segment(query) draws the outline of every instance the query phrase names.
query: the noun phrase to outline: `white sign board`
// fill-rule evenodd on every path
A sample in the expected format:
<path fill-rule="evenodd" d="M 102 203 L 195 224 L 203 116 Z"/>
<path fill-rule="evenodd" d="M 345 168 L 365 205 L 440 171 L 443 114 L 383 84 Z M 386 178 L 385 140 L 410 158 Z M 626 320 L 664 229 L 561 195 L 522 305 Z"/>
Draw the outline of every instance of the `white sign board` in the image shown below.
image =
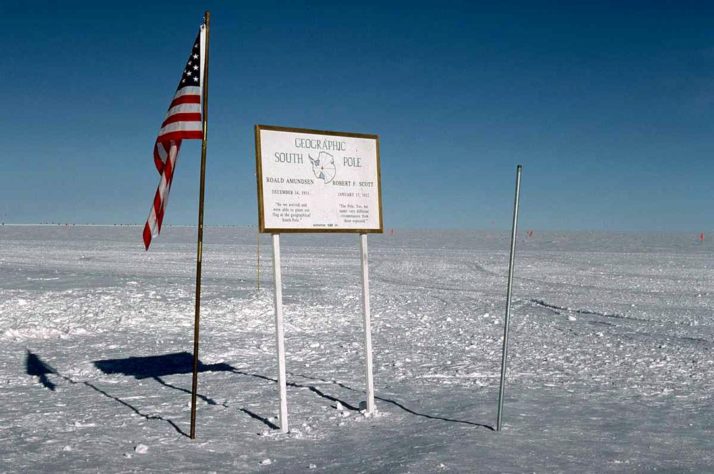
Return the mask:
<path fill-rule="evenodd" d="M 293 232 L 382 232 L 381 191 L 378 135 L 332 132 L 258 125 L 255 128 L 260 231 L 268 233 Z"/>

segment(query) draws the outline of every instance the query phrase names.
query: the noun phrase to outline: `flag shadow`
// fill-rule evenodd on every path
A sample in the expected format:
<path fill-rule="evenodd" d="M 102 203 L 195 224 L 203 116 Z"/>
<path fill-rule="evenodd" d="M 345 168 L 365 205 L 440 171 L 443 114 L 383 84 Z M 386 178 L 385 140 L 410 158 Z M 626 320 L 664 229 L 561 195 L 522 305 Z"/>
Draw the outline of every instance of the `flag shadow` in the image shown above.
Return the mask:
<path fill-rule="evenodd" d="M 29 375 L 38 377 L 40 383 L 46 388 L 52 391 L 55 391 L 56 385 L 49 380 L 48 375 L 52 374 L 57 375 L 56 370 L 48 364 L 40 359 L 37 355 L 26 349 L 26 358 L 25 362 L 26 368 L 26 373 Z"/>

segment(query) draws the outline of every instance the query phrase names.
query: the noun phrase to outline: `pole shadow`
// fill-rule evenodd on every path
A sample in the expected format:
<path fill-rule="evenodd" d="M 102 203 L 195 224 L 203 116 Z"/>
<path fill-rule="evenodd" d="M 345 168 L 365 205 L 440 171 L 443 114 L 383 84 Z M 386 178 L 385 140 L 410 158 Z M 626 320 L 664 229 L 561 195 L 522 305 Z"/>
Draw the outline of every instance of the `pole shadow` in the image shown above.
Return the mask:
<path fill-rule="evenodd" d="M 348 409 L 354 411 L 358 411 L 360 409 L 343 400 L 324 392 L 312 385 L 305 385 L 294 382 L 290 382 L 286 381 L 286 386 L 297 388 L 305 388 L 323 398 L 334 402 L 338 402 Z M 237 369 L 233 369 L 233 372 L 237 374 L 257 378 L 275 383 L 277 383 L 277 379 L 262 375 L 243 371 Z M 319 380 L 318 378 L 313 380 Z"/>
<path fill-rule="evenodd" d="M 240 408 L 239 410 L 252 418 L 262 422 L 263 423 L 272 429 L 278 430 L 280 427 L 273 423 L 265 417 L 263 417 L 245 408 Z"/>
<path fill-rule="evenodd" d="M 438 420 L 454 423 L 465 424 L 487 429 L 491 431 L 495 431 L 493 426 L 466 420 L 462 420 L 432 415 L 418 412 L 395 400 L 374 395 L 376 399 L 391 404 L 399 408 L 412 415 L 429 419 Z M 362 392 L 364 391 L 355 389 L 343 383 L 333 380 L 329 380 L 300 374 L 290 373 L 291 376 L 304 378 L 310 380 L 317 380 L 335 385 L 350 391 Z"/>

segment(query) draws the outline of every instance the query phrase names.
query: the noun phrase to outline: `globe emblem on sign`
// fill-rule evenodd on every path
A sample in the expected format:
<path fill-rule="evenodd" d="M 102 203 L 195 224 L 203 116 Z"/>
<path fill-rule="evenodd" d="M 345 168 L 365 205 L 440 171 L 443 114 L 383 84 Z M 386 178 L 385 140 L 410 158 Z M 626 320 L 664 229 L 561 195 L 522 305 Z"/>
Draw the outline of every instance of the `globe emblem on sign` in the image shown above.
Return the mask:
<path fill-rule="evenodd" d="M 336 174 L 336 170 L 334 158 L 331 154 L 321 151 L 316 159 L 309 155 L 308 156 L 311 162 L 314 175 L 319 179 L 323 180 L 325 184 L 330 183 L 334 178 Z"/>

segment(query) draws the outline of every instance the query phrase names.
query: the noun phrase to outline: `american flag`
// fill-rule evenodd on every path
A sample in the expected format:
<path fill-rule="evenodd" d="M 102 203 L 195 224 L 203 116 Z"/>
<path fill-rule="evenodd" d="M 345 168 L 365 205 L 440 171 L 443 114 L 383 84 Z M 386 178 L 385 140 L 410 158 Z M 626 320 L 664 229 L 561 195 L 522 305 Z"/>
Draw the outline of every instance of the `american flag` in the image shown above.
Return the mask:
<path fill-rule="evenodd" d="M 143 240 L 147 251 L 153 238 L 159 235 L 168 199 L 179 150 L 183 139 L 204 139 L 204 133 L 202 127 L 202 92 L 204 72 L 205 42 L 205 28 L 203 25 L 196 39 L 174 96 L 158 134 L 154 147 L 153 153 L 155 165 L 161 177 L 146 224 L 143 231 Z"/>

